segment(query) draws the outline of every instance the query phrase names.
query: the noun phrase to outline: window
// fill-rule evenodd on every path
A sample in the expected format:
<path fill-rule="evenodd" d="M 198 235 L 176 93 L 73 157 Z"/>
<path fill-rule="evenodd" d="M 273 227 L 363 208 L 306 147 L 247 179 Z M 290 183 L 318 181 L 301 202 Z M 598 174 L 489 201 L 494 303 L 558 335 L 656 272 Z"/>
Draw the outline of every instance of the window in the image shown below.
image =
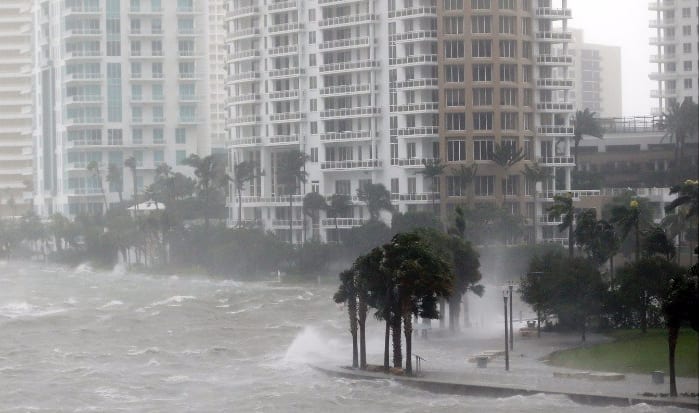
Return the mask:
<path fill-rule="evenodd" d="M 692 50 L 691 43 L 684 43 L 683 46 L 683 53 L 688 54 L 690 54 Z"/>
<path fill-rule="evenodd" d="M 492 81 L 492 65 L 488 64 L 477 64 L 473 66 L 473 82 L 479 82 Z"/>
<path fill-rule="evenodd" d="M 309 66 L 313 67 L 316 66 L 316 55 L 314 54 L 309 54 Z"/>
<path fill-rule="evenodd" d="M 463 17 L 459 16 L 450 16 L 448 17 L 444 17 L 443 24 L 444 22 L 444 34 L 463 34 Z"/>
<path fill-rule="evenodd" d="M 503 88 L 499 91 L 501 92 L 500 105 L 507 106 L 517 106 L 518 102 L 518 90 L 513 88 Z"/>
<path fill-rule="evenodd" d="M 446 176 L 447 192 L 447 196 L 463 196 L 462 192 L 461 177 L 459 176 Z"/>
<path fill-rule="evenodd" d="M 476 34 L 487 33 L 491 33 L 491 16 L 472 16 L 472 33 Z"/>
<path fill-rule="evenodd" d="M 502 34 L 516 34 L 516 16 L 499 16 L 499 32 Z"/>
<path fill-rule="evenodd" d="M 464 58 L 464 46 L 463 41 L 457 40 L 450 40 L 444 42 L 444 52 L 445 58 Z"/>
<path fill-rule="evenodd" d="M 472 9 L 490 9 L 491 7 L 491 1 L 489 0 L 471 0 L 471 3 Z"/>
<path fill-rule="evenodd" d="M 399 192 L 399 179 L 397 178 L 392 178 L 390 182 L 390 190 L 391 194 L 398 194 Z"/>
<path fill-rule="evenodd" d="M 161 84 L 154 84 L 151 91 L 152 95 L 152 99 L 160 101 L 160 100 L 164 100 L 163 85 Z"/>
<path fill-rule="evenodd" d="M 464 113 L 447 113 L 445 116 L 445 128 L 449 131 L 459 131 L 466 130 L 465 115 Z"/>
<path fill-rule="evenodd" d="M 351 195 L 351 184 L 350 180 L 337 180 L 335 183 L 335 193 L 339 195 Z"/>
<path fill-rule="evenodd" d="M 160 62 L 156 62 L 151 64 L 152 77 L 155 79 L 163 78 L 164 77 L 163 70 L 163 64 Z"/>
<path fill-rule="evenodd" d="M 134 62 L 132 63 L 131 64 L 131 74 L 132 78 L 141 78 L 142 74 L 142 68 L 140 63 Z"/>
<path fill-rule="evenodd" d="M 500 57 L 507 58 L 517 58 L 517 41 L 513 40 L 502 40 L 499 42 L 500 52 Z"/>
<path fill-rule="evenodd" d="M 162 128 L 155 128 L 153 131 L 153 143 L 156 144 L 163 144 L 165 143 L 164 136 L 164 132 Z"/>
<path fill-rule="evenodd" d="M 473 112 L 473 130 L 492 130 L 493 126 L 493 112 Z"/>
<path fill-rule="evenodd" d="M 494 147 L 494 139 L 490 137 L 480 137 L 474 139 L 474 160 L 478 161 L 491 160 Z"/>
<path fill-rule="evenodd" d="M 151 52 L 152 56 L 161 56 L 163 55 L 162 46 L 162 41 L 160 40 L 153 40 L 151 43 Z"/>
<path fill-rule="evenodd" d="M 164 161 L 164 151 L 160 150 L 155 150 L 153 153 L 153 162 L 155 166 L 162 164 Z"/>
<path fill-rule="evenodd" d="M 682 32 L 684 36 L 691 36 L 691 25 L 684 25 L 682 28 Z"/>
<path fill-rule="evenodd" d="M 447 10 L 463 10 L 463 0 L 444 0 L 444 9 Z"/>
<path fill-rule="evenodd" d="M 184 150 L 178 150 L 176 151 L 175 152 L 175 157 L 176 165 L 182 165 L 184 160 L 187 158 L 186 151 Z"/>
<path fill-rule="evenodd" d="M 682 8 L 682 16 L 683 18 L 687 18 L 691 17 L 691 8 Z"/>
<path fill-rule="evenodd" d="M 178 144 L 186 144 L 186 129 L 182 128 L 177 128 L 175 131 L 175 143 Z"/>
<path fill-rule="evenodd" d="M 121 129 L 108 129 L 108 145 L 122 145 L 123 143 L 123 133 Z"/>
<path fill-rule="evenodd" d="M 687 89 L 692 89 L 692 83 L 693 83 L 691 78 L 686 78 L 688 79 L 684 79 L 684 88 Z"/>
<path fill-rule="evenodd" d="M 132 144 L 134 144 L 138 145 L 143 144 L 143 133 L 142 129 L 133 129 L 132 132 Z"/>
<path fill-rule="evenodd" d="M 684 61 L 683 66 L 684 71 L 692 71 L 692 61 Z"/>
<path fill-rule="evenodd" d="M 491 40 L 472 40 L 472 57 L 491 57 L 492 53 L 491 48 Z"/>
<path fill-rule="evenodd" d="M 140 56 L 141 54 L 141 45 L 140 41 L 131 41 L 131 48 L 130 48 L 132 57 L 133 56 Z"/>
<path fill-rule="evenodd" d="M 500 80 L 505 82 L 517 82 L 517 65 L 513 64 L 500 64 Z"/>
<path fill-rule="evenodd" d="M 140 85 L 132 85 L 131 88 L 131 96 L 132 100 L 138 101 L 142 100 L 142 86 Z"/>
<path fill-rule="evenodd" d="M 446 101 L 446 105 L 451 107 L 458 106 L 465 106 L 465 91 L 462 89 L 446 89 L 445 92 Z"/>
<path fill-rule="evenodd" d="M 464 82 L 464 67 L 455 65 L 446 65 L 444 68 L 446 82 L 453 83 L 460 83 Z"/>
<path fill-rule="evenodd" d="M 466 140 L 447 140 L 447 161 L 451 162 L 466 161 Z"/>
<path fill-rule="evenodd" d="M 309 31 L 309 44 L 315 44 L 316 42 L 316 33 L 315 31 L 311 31 L 310 33 Z"/>
<path fill-rule="evenodd" d="M 312 76 L 309 78 L 310 82 L 310 89 L 316 89 L 317 87 L 317 78 L 314 76 Z"/>
<path fill-rule="evenodd" d="M 510 175 L 504 180 L 504 193 L 509 196 L 513 195 L 515 196 L 519 194 L 520 179 L 520 175 Z"/>
<path fill-rule="evenodd" d="M 494 189 L 494 183 L 495 177 L 491 175 L 489 176 L 476 176 L 474 180 L 474 189 L 475 195 L 480 197 L 487 196 L 492 196 Z"/>
<path fill-rule="evenodd" d="M 314 163 L 317 163 L 318 161 L 318 148 L 311 148 L 310 153 L 310 161 Z"/>
<path fill-rule="evenodd" d="M 190 100 L 194 98 L 195 96 L 195 85 L 192 83 L 184 83 L 179 85 L 179 96 L 181 100 Z"/>
<path fill-rule="evenodd" d="M 516 9 L 516 4 L 515 0 L 499 0 L 498 2 L 500 10 L 501 9 L 507 9 L 512 10 Z"/>
<path fill-rule="evenodd" d="M 492 105 L 492 101 L 493 89 L 491 88 L 473 88 L 473 106 L 488 106 Z"/>

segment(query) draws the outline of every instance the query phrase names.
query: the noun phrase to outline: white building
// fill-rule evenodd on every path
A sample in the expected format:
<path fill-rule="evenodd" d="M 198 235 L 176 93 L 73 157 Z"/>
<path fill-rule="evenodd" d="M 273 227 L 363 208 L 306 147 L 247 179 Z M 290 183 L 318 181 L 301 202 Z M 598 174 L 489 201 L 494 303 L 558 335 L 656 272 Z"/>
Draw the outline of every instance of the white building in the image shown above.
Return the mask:
<path fill-rule="evenodd" d="M 675 101 L 679 103 L 688 98 L 698 101 L 699 92 L 699 44 L 697 40 L 699 36 L 697 22 L 699 18 L 699 5 L 697 0 L 654 0 L 649 3 L 649 9 L 654 15 L 654 19 L 648 23 L 653 32 L 654 36 L 650 38 L 650 45 L 655 48 L 656 54 L 650 56 L 651 63 L 657 64 L 657 71 L 650 74 L 650 78 L 657 81 L 658 86 L 656 90 L 651 91 L 651 98 L 657 99 L 657 107 L 652 111 L 656 114 L 666 112 L 670 102 Z"/>
<path fill-rule="evenodd" d="M 572 29 L 574 40 L 570 51 L 575 59 L 574 75 L 575 79 L 575 92 L 573 98 L 576 105 L 576 110 L 588 109 L 601 117 L 620 117 L 622 113 L 622 87 L 621 64 L 621 48 L 617 46 L 612 46 L 585 42 L 583 29 Z"/>
<path fill-rule="evenodd" d="M 35 77 L 36 109 L 34 134 L 37 166 L 35 206 L 43 216 L 57 212 L 72 215 L 82 212 L 104 210 L 104 201 L 97 176 L 85 169 L 91 161 L 97 161 L 108 203 L 131 198 L 134 189 L 130 170 L 124 170 L 124 161 L 131 156 L 136 160 L 136 185 L 139 193 L 153 180 L 155 168 L 162 162 L 174 166 L 190 154 L 210 154 L 210 68 L 208 62 L 209 22 L 207 0 L 35 0 Z M 110 164 L 122 170 L 122 181 L 105 182 Z"/>
<path fill-rule="evenodd" d="M 0 217 L 21 214 L 31 206 L 32 166 L 32 74 L 32 62 L 31 47 L 32 25 L 31 0 L 5 0 L 0 3 L 0 75 Z"/>
<path fill-rule="evenodd" d="M 258 162 L 264 174 L 247 186 L 242 201 L 242 217 L 238 217 L 238 198 L 231 197 L 230 222 L 252 221 L 288 240 L 289 224 L 293 225 L 293 242 L 301 242 L 304 233 L 302 202 L 304 195 L 312 191 L 326 196 L 341 194 L 351 196 L 354 210 L 336 221 L 322 214 L 320 221 L 307 224 L 323 240 L 336 240 L 335 225 L 342 229 L 359 226 L 369 217 L 365 206 L 357 199 L 357 190 L 367 183 L 382 183 L 390 192 L 398 211 L 431 210 L 433 202 L 441 205 L 445 215 L 468 194 L 450 192 L 450 171 L 462 164 L 480 164 L 474 201 L 497 204 L 506 191 L 511 211 L 534 217 L 542 207 L 533 206 L 533 188 L 519 179 L 519 164 L 506 178 L 489 158 L 496 142 L 525 149 L 528 161 L 537 161 L 553 170 L 552 178 L 541 186 L 543 203 L 552 201 L 553 194 L 570 188 L 572 126 L 570 117 L 574 109 L 569 94 L 574 84 L 568 72 L 574 61 L 566 52 L 572 37 L 566 26 L 571 14 L 564 0 L 554 7 L 551 0 L 331 0 L 284 1 L 228 0 L 226 19 L 228 31 L 228 125 L 233 163 L 249 160 Z M 308 154 L 308 179 L 292 198 L 293 212 L 288 216 L 289 199 L 276 182 L 279 154 L 294 148 Z M 419 172 L 435 158 L 448 165 L 446 181 L 434 183 Z M 483 97 L 473 97 L 476 84 Z"/>

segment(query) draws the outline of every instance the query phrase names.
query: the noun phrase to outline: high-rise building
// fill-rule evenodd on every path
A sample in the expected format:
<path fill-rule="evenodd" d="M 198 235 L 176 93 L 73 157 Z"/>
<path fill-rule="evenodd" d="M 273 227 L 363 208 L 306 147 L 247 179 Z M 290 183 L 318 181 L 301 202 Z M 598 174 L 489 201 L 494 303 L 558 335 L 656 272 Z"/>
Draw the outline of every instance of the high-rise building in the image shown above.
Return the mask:
<path fill-rule="evenodd" d="M 226 95 L 225 79 L 226 75 L 225 62 L 227 56 L 225 40 L 226 34 L 224 18 L 225 18 L 225 0 L 208 0 L 209 16 L 208 34 L 209 40 L 208 48 L 209 58 L 209 99 L 211 119 L 211 144 L 212 152 L 219 154 L 227 158 L 227 137 L 225 125 L 226 117 L 225 107 Z"/>
<path fill-rule="evenodd" d="M 201 0 L 35 0 L 35 86 L 37 102 L 34 131 L 37 165 L 35 207 L 43 216 L 57 212 L 72 215 L 82 212 L 104 210 L 104 204 L 130 198 L 135 189 L 141 193 L 153 179 L 158 166 L 163 163 L 176 167 L 190 154 L 207 155 L 210 151 L 210 104 L 208 46 L 208 2 Z M 128 158 L 134 158 L 135 180 L 130 168 L 123 168 Z M 86 169 L 93 160 L 99 168 L 99 174 Z M 107 180 L 110 166 L 118 172 Z"/>
<path fill-rule="evenodd" d="M 649 26 L 654 32 L 654 36 L 650 38 L 650 45 L 656 49 L 656 54 L 650 56 L 651 63 L 657 64 L 657 71 L 650 74 L 650 78 L 657 81 L 658 89 L 651 92 L 651 98 L 656 99 L 658 106 L 652 110 L 656 113 L 666 112 L 670 103 L 674 101 L 679 103 L 688 98 L 697 101 L 699 92 L 699 44 L 696 40 L 699 36 L 697 22 L 699 18 L 699 6 L 696 0 L 654 0 L 649 3 L 649 10 L 655 14 L 655 19 L 650 21 Z"/>
<path fill-rule="evenodd" d="M 542 214 L 544 206 L 557 192 L 570 189 L 570 172 L 574 165 L 570 151 L 572 136 L 571 117 L 574 107 L 568 98 L 574 82 L 568 73 L 574 62 L 567 49 L 572 37 L 566 26 L 571 14 L 564 0 L 556 7 L 551 0 L 327 0 L 285 1 L 229 0 L 226 18 L 228 30 L 228 122 L 233 162 L 256 161 L 264 172 L 246 186 L 239 218 L 237 196 L 231 197 L 231 222 L 253 221 L 289 240 L 290 223 L 294 242 L 300 242 L 307 228 L 324 240 L 337 240 L 336 226 L 341 230 L 361 225 L 369 216 L 366 206 L 357 198 L 357 190 L 369 183 L 382 183 L 389 191 L 398 211 L 432 210 L 436 203 L 444 216 L 464 202 L 505 207 L 532 220 Z M 280 154 L 293 148 L 308 154 L 306 184 L 300 184 L 289 215 L 289 200 L 278 183 Z M 337 193 L 350 196 L 353 206 L 342 218 L 325 217 L 303 226 L 303 196 L 314 191 L 328 198 Z M 550 178 L 536 187 L 521 177 L 522 164 L 535 161 L 551 170 Z M 499 147 L 523 151 L 526 161 L 505 169 L 493 163 L 493 152 Z M 456 172 L 461 166 L 478 165 L 478 174 L 465 193 Z M 441 179 L 434 180 L 422 171 L 437 159 L 447 167 Z M 540 228 L 539 238 L 558 239 L 552 227 Z M 534 191 L 541 192 L 538 205 L 534 206 Z"/>
<path fill-rule="evenodd" d="M 8 0 L 0 3 L 0 80 L 0 217 L 19 215 L 28 209 L 31 205 L 32 171 L 32 74 L 32 62 L 31 47 L 32 25 L 31 0 Z"/>
<path fill-rule="evenodd" d="M 569 51 L 574 57 L 575 67 L 574 65 L 575 91 L 572 97 L 578 110 L 588 109 L 601 117 L 620 117 L 622 113 L 622 87 L 621 64 L 621 47 L 595 44 L 585 42 L 583 29 L 572 29 L 574 41 Z"/>

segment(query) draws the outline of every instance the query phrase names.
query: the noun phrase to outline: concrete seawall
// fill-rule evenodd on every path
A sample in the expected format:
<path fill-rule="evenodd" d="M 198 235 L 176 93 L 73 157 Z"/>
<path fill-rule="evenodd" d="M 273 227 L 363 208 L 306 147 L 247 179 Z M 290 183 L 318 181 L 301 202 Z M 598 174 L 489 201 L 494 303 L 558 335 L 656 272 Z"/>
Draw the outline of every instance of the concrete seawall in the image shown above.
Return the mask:
<path fill-rule="evenodd" d="M 374 373 L 350 368 L 310 365 L 315 369 L 331 376 L 344 378 L 366 380 L 392 380 L 399 383 L 436 393 L 499 398 L 517 396 L 531 396 L 537 394 L 563 395 L 580 404 L 603 406 L 628 406 L 643 403 L 656 406 L 671 406 L 699 411 L 699 401 L 688 398 L 657 398 L 632 395 L 631 396 L 614 394 L 592 394 L 532 387 L 505 385 L 491 383 L 444 380 L 437 377 L 424 376 L 420 377 L 391 376 L 381 373 Z"/>

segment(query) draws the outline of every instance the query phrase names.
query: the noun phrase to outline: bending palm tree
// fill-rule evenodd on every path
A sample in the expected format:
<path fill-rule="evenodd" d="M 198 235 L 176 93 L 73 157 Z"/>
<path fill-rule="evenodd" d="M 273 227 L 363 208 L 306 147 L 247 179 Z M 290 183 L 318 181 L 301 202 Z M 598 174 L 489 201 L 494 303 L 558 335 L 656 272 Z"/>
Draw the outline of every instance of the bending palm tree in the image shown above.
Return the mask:
<path fill-rule="evenodd" d="M 120 204 L 123 203 L 123 169 L 116 165 L 109 163 L 108 170 L 106 178 L 107 182 L 108 182 L 115 187 L 119 197 Z"/>
<path fill-rule="evenodd" d="M 242 227 L 243 220 L 242 211 L 242 194 L 245 189 L 245 184 L 260 176 L 261 174 L 256 175 L 256 173 L 258 166 L 256 162 L 250 161 L 243 161 L 233 166 L 233 171 L 234 175 L 233 180 L 238 198 L 238 226 Z"/>
<path fill-rule="evenodd" d="M 369 184 L 361 188 L 357 189 L 357 193 L 359 200 L 365 202 L 369 211 L 371 220 L 376 222 L 379 218 L 381 210 L 393 211 L 393 206 L 391 202 L 391 193 L 385 188 L 383 184 Z"/>
<path fill-rule="evenodd" d="M 304 197 L 303 204 L 304 222 L 307 215 L 311 218 L 312 226 L 318 223 L 319 219 L 319 214 L 321 210 L 325 210 L 327 208 L 327 204 L 325 198 L 317 192 L 310 192 Z M 304 234 L 306 228 L 305 221 L 304 223 Z"/>
<path fill-rule="evenodd" d="M 341 283 L 338 291 L 334 294 L 333 299 L 337 304 L 346 303 L 349 317 L 350 328 L 350 332 L 352 336 L 352 367 L 356 369 L 359 365 L 358 358 L 358 346 L 357 333 L 358 329 L 357 298 L 358 294 L 355 282 L 355 271 L 351 269 L 340 272 L 339 276 Z"/>
<path fill-rule="evenodd" d="M 510 168 L 525 158 L 522 147 L 516 150 L 506 145 L 495 144 L 495 148 L 491 155 L 492 160 L 503 169 L 505 178 L 502 181 L 503 206 L 506 199 L 506 184 L 509 178 L 508 173 Z"/>
<path fill-rule="evenodd" d="M 136 172 L 137 164 L 136 160 L 132 155 L 124 161 L 125 167 L 129 168 L 131 172 L 132 176 L 133 190 L 133 199 L 135 210 L 138 211 L 139 207 L 138 202 L 138 198 L 137 177 Z"/>
<path fill-rule="evenodd" d="M 642 219 L 641 216 L 641 208 L 638 200 L 634 199 L 630 201 L 629 206 L 623 205 L 618 205 L 612 208 L 610 221 L 619 227 L 620 229 L 622 239 L 625 239 L 632 230 L 634 231 L 635 244 L 634 255 L 635 262 L 638 263 L 640 259 L 640 253 L 641 249 L 640 244 L 640 227 Z"/>
<path fill-rule="evenodd" d="M 470 165 L 471 166 L 460 165 L 456 172 L 456 176 L 459 177 L 459 184 L 462 196 L 466 193 L 464 207 L 468 205 L 470 201 L 470 187 L 474 180 L 477 175 L 478 169 L 478 164 L 474 164 Z"/>
<path fill-rule="evenodd" d="M 576 172 L 578 167 L 578 152 L 579 144 L 583 137 L 583 135 L 593 136 L 601 139 L 603 136 L 603 131 L 598 122 L 595 112 L 591 112 L 587 108 L 583 111 L 577 111 L 574 120 L 574 155 Z"/>
<path fill-rule="evenodd" d="M 431 195 L 432 201 L 433 213 L 436 213 L 436 202 L 435 192 L 436 186 L 438 187 L 439 178 L 443 173 L 446 166 L 442 164 L 440 160 L 433 160 L 425 163 L 425 168 L 417 173 L 421 174 L 430 180 L 431 184 L 432 196 Z M 437 182 L 437 185 L 434 183 Z"/>
<path fill-rule="evenodd" d="M 104 188 L 102 178 L 101 170 L 100 170 L 98 162 L 94 161 L 90 161 L 87 166 L 87 170 L 92 173 L 95 178 L 97 179 L 98 185 L 103 197 L 105 208 L 105 214 L 109 207 L 107 197 Z"/>
<path fill-rule="evenodd" d="M 294 150 L 280 154 L 277 173 L 277 180 L 285 189 L 285 191 L 289 198 L 289 211 L 288 215 L 289 223 L 289 242 L 293 244 L 293 195 L 296 194 L 299 183 L 305 183 L 307 178 L 307 173 L 305 167 L 308 157 L 305 153 L 298 150 Z"/>
<path fill-rule="evenodd" d="M 548 208 L 549 219 L 562 219 L 562 223 L 558 225 L 560 231 L 568 230 L 568 241 L 569 257 L 574 258 L 574 228 L 573 230 L 574 212 L 572 194 L 568 193 L 567 195 L 554 195 L 554 205 Z"/>
<path fill-rule="evenodd" d="M 537 183 L 542 182 L 549 176 L 549 171 L 546 169 L 539 166 L 538 163 L 535 163 L 530 167 L 527 163 L 524 167 L 522 173 L 525 178 L 529 183 L 533 183 L 534 185 L 532 193 L 533 193 L 533 199 L 535 208 L 534 225 L 534 243 L 537 244 L 538 226 L 538 222 L 539 218 L 536 213 L 537 197 L 537 189 L 536 187 Z"/>
<path fill-rule="evenodd" d="M 352 204 L 350 198 L 346 195 L 334 194 L 331 198 L 327 210 L 327 214 L 334 219 L 336 233 L 336 240 L 339 245 L 340 242 L 340 238 L 338 222 L 338 218 L 351 210 Z"/>
<path fill-rule="evenodd" d="M 683 158 L 684 150 L 684 144 L 687 137 L 697 133 L 697 129 L 699 129 L 699 121 L 697 117 L 698 108 L 697 104 L 687 99 L 680 104 L 676 101 L 672 102 L 668 108 L 668 112 L 663 114 L 664 119 L 663 122 L 667 130 L 666 136 L 671 136 L 675 142 L 675 165 L 678 165 L 679 161 Z"/>

